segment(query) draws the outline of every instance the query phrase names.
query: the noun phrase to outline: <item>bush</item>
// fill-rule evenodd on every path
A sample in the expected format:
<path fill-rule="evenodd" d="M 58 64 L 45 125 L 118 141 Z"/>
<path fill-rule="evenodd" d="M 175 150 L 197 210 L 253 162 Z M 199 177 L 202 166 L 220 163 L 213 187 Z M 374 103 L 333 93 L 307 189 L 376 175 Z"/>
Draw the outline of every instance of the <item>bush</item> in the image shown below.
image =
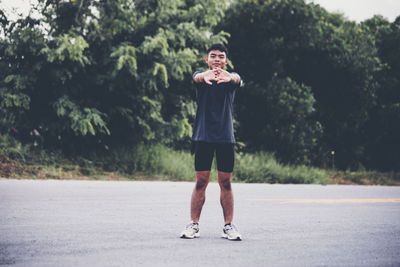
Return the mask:
<path fill-rule="evenodd" d="M 10 135 L 0 135 L 0 156 L 4 158 L 11 159 L 19 159 L 17 160 L 25 161 L 26 156 L 29 154 L 29 148 L 28 146 L 24 146 Z"/>
<path fill-rule="evenodd" d="M 93 177 L 105 175 L 115 179 L 114 172 L 121 176 L 128 176 L 132 178 L 149 179 L 162 179 L 176 181 L 195 181 L 194 158 L 188 151 L 178 151 L 160 144 L 147 145 L 142 144 L 132 147 L 113 149 L 106 153 L 100 154 L 93 154 L 83 157 L 69 159 L 59 153 L 42 150 L 38 151 L 22 146 L 18 143 L 8 148 L 5 144 L 10 144 L 13 139 L 2 138 L 0 145 L 0 176 L 6 177 L 64 178 L 87 176 Z M 235 168 L 233 175 L 233 181 L 238 182 L 263 183 L 326 183 L 330 180 L 327 172 L 302 165 L 298 166 L 283 165 L 276 160 L 273 154 L 264 152 L 253 154 L 240 152 L 236 153 Z M 211 181 L 217 181 L 217 169 L 215 159 L 211 175 Z M 106 173 L 112 172 L 111 176 Z M 18 156 L 12 158 L 13 154 Z"/>
<path fill-rule="evenodd" d="M 280 164 L 271 153 L 260 152 L 253 154 L 246 154 L 238 153 L 236 157 L 236 165 L 234 175 L 234 180 L 252 183 L 290 183 L 301 184 L 305 183 L 307 184 L 314 183 L 325 184 L 329 182 L 329 176 L 327 172 L 314 168 L 308 167 L 304 165 L 294 166 Z"/>
<path fill-rule="evenodd" d="M 181 151 L 177 151 L 160 144 L 150 145 L 140 144 L 133 147 L 114 149 L 105 155 L 101 156 L 94 160 L 94 165 L 100 166 L 107 171 L 115 171 L 119 173 L 131 175 L 141 173 L 153 176 L 161 176 L 173 180 L 182 180 L 180 181 L 194 180 L 195 177 L 193 165 L 193 157 L 189 152 Z"/>

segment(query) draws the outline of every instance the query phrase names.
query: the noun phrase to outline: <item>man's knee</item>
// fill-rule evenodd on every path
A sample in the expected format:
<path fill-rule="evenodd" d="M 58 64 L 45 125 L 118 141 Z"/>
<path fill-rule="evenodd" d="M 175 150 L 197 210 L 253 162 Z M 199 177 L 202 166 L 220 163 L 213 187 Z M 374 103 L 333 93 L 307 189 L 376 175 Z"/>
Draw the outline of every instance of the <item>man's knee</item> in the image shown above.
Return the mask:
<path fill-rule="evenodd" d="M 196 190 L 200 190 L 205 189 L 209 181 L 210 175 L 210 171 L 197 171 L 196 174 Z"/>
<path fill-rule="evenodd" d="M 218 181 L 220 185 L 221 189 L 227 190 L 231 190 L 231 181 L 232 173 L 218 172 Z"/>

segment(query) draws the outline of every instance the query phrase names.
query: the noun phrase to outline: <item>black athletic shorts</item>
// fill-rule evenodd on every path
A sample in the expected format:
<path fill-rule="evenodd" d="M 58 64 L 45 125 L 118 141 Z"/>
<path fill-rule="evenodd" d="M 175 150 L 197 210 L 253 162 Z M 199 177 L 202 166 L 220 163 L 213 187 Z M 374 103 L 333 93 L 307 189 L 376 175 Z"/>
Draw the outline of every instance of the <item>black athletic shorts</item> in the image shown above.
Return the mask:
<path fill-rule="evenodd" d="M 193 145 L 194 152 L 195 156 L 195 171 L 210 171 L 215 151 L 216 156 L 217 166 L 218 171 L 225 172 L 233 172 L 234 162 L 234 143 L 210 143 L 206 142 L 196 141 Z"/>

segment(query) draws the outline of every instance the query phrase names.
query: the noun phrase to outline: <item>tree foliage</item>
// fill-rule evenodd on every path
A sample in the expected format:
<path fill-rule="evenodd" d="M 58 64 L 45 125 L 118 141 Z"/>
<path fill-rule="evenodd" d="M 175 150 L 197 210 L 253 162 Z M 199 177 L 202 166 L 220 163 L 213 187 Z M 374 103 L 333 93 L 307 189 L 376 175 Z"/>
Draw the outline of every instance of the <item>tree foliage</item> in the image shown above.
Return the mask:
<path fill-rule="evenodd" d="M 376 104 L 369 113 L 369 120 L 365 128 L 367 135 L 366 137 L 368 144 L 366 151 L 366 165 L 372 168 L 377 168 L 387 170 L 392 170 L 396 165 L 397 170 L 400 160 L 398 138 L 400 134 L 400 52 L 398 48 L 400 45 L 400 15 L 392 24 L 380 16 L 376 16 L 363 22 L 362 26 L 365 31 L 374 36 L 379 58 L 383 65 L 375 75 L 375 79 L 379 86 L 376 95 Z"/>
<path fill-rule="evenodd" d="M 309 163 L 320 166 L 330 165 L 331 151 L 335 151 L 335 166 L 342 168 L 373 168 L 389 170 L 398 169 L 400 159 L 397 139 L 400 133 L 400 17 L 391 23 L 379 15 L 358 24 L 344 18 L 342 14 L 330 13 L 318 5 L 300 0 L 222 0 L 39 0 L 38 5 L 33 7 L 41 16 L 37 18 L 31 16 L 10 22 L 5 13 L 0 9 L 0 135 L 12 135 L 24 143 L 35 141 L 47 149 L 57 148 L 76 154 L 92 151 L 106 151 L 109 147 L 128 146 L 146 142 L 159 142 L 179 148 L 188 148 L 196 109 L 191 78 L 193 72 L 204 67 L 204 52 L 211 43 L 220 42 L 228 44 L 232 62 L 229 66 L 241 75 L 246 85 L 237 92 L 235 115 L 236 138 L 250 151 L 263 150 L 275 153 L 282 162 Z"/>
<path fill-rule="evenodd" d="M 308 4 L 301 0 L 289 0 L 283 1 L 270 0 L 266 1 L 239 1 L 227 11 L 227 15 L 220 28 L 230 33 L 229 43 L 232 59 L 235 63 L 236 70 L 243 75 L 244 79 L 253 82 L 248 84 L 247 90 L 259 93 L 244 94 L 241 98 L 245 104 L 240 111 L 243 119 L 239 121 L 244 140 L 249 139 L 253 148 L 273 145 L 281 160 L 295 162 L 293 155 L 302 155 L 299 160 L 304 162 L 304 157 L 312 160 L 317 164 L 323 164 L 330 159 L 330 151 L 336 151 L 336 165 L 342 168 L 358 168 L 364 164 L 369 164 L 367 150 L 372 140 L 368 139 L 367 127 L 372 111 L 377 105 L 377 91 L 383 84 L 378 78 L 383 67 L 381 56 L 376 45 L 376 37 L 359 24 L 344 19 L 342 15 L 329 13 L 318 5 Z M 285 135 L 291 134 L 285 127 L 287 120 L 281 118 L 282 112 L 291 113 L 293 109 L 277 110 L 273 113 L 252 112 L 255 119 L 249 121 L 248 110 L 258 111 L 264 110 L 266 102 L 275 108 L 279 106 L 281 98 L 274 103 L 259 100 L 259 96 L 274 94 L 273 87 L 276 74 L 280 77 L 288 77 L 296 84 L 301 84 L 310 89 L 309 99 L 315 99 L 315 102 L 307 101 L 308 94 L 300 95 L 296 104 L 300 106 L 308 102 L 310 110 L 315 108 L 315 112 L 306 113 L 305 119 L 294 120 L 293 125 L 302 132 L 292 132 L 295 142 L 291 143 L 283 138 L 279 141 L 273 138 L 250 138 L 254 133 L 254 128 L 259 133 L 267 131 L 273 125 L 277 125 L 276 132 Z M 315 125 L 320 125 L 323 135 L 315 131 Z M 317 142 L 301 142 L 301 135 L 307 140 L 317 140 Z M 279 85 L 280 90 L 284 90 L 285 86 Z M 387 52 L 395 50 L 393 45 Z M 299 144 L 305 144 L 301 150 Z M 308 124 L 304 120 L 314 122 Z"/>
<path fill-rule="evenodd" d="M 36 20 L 29 17 L 12 23 L 4 19 L 2 30 L 7 34 L 1 41 L 2 62 L 1 69 L 5 73 L 1 81 L 2 133 L 17 127 L 22 136 L 37 128 L 47 144 L 70 149 L 72 141 L 75 146 L 103 143 L 118 145 L 155 140 L 170 143 L 183 138 L 187 140 L 191 134 L 191 121 L 194 115 L 193 103 L 190 79 L 193 69 L 199 67 L 205 48 L 213 42 L 226 42 L 227 33 L 213 31 L 227 6 L 227 1 L 187 1 L 179 0 L 143 1 L 139 0 L 97 1 L 61 1 L 50 0 L 38 2 L 42 17 Z"/>

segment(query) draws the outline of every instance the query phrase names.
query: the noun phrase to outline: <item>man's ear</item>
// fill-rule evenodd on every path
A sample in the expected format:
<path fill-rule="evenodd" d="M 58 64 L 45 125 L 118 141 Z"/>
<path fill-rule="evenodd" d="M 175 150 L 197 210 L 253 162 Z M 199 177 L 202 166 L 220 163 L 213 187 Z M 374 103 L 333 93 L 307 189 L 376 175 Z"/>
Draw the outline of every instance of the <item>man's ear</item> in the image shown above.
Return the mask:
<path fill-rule="evenodd" d="M 224 67 L 225 70 L 228 64 L 229 60 L 226 56 Z"/>
<path fill-rule="evenodd" d="M 208 63 L 208 54 L 205 58 L 205 62 Z"/>

